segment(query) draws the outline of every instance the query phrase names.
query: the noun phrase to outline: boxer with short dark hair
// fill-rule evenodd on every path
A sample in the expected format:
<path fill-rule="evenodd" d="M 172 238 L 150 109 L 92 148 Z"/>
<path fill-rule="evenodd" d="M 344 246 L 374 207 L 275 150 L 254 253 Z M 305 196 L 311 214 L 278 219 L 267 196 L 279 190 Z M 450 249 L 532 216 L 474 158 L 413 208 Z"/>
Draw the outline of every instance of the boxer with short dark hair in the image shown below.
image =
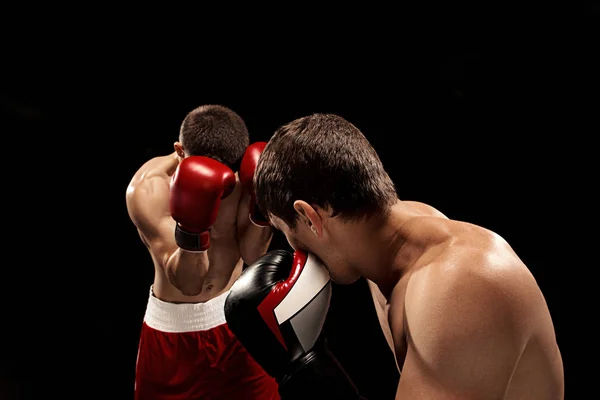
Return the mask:
<path fill-rule="evenodd" d="M 389 326 L 393 339 L 393 348 L 401 373 L 397 394 L 397 399 L 562 399 L 564 395 L 564 377 L 562 359 L 556 340 L 553 322 L 543 295 L 530 271 L 504 239 L 488 229 L 464 222 L 449 219 L 433 207 L 419 202 L 401 201 L 376 152 L 358 128 L 339 116 L 328 114 L 316 114 L 292 121 L 275 132 L 261 155 L 255 175 L 254 188 L 260 206 L 275 227 L 283 232 L 294 249 L 308 251 L 323 261 L 333 280 L 339 283 L 350 283 L 362 276 L 373 282 L 384 297 Z"/>
<path fill-rule="evenodd" d="M 223 306 L 232 284 L 241 274 L 244 262 L 250 264 L 266 253 L 272 237 L 272 229 L 262 215 L 255 210 L 252 180 L 258 158 L 265 144 L 260 142 L 251 144 L 245 122 L 234 111 L 220 105 L 205 105 L 191 111 L 185 118 L 172 154 L 151 159 L 136 172 L 127 189 L 126 200 L 129 214 L 153 260 L 155 274 L 142 327 L 136 369 L 135 398 L 139 400 L 164 399 L 242 399 L 263 400 L 278 399 L 277 384 L 253 359 L 229 329 L 226 323 Z"/>

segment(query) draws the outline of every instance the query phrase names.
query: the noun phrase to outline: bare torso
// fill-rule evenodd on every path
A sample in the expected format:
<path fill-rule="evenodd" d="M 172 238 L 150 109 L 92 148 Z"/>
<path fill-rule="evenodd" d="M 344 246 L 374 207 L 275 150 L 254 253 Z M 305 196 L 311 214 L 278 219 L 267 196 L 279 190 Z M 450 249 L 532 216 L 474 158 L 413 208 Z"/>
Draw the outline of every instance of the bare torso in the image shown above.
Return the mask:
<path fill-rule="evenodd" d="M 399 393 L 409 394 L 414 398 L 426 398 L 434 394 L 436 398 L 486 398 L 478 384 L 446 383 L 450 386 L 455 385 L 456 393 L 465 393 L 458 397 L 444 396 L 442 392 L 422 391 L 422 374 L 439 377 L 441 383 L 448 375 L 457 381 L 464 378 L 497 380 L 499 386 L 485 389 L 496 395 L 487 398 L 517 399 L 562 399 L 564 390 L 562 361 L 556 341 L 552 320 L 545 300 L 532 274 L 503 239 L 489 230 L 468 223 L 450 220 L 440 215 L 435 209 L 420 203 L 411 203 L 415 215 L 400 228 L 408 239 L 397 259 L 398 263 L 409 264 L 409 272 L 400 279 L 388 296 L 388 317 L 397 361 L 402 371 Z M 453 340 L 447 338 L 456 335 L 456 343 L 462 343 L 467 331 L 484 331 L 489 328 L 500 333 L 502 338 L 488 346 L 503 348 L 517 349 L 512 357 L 496 358 L 494 351 L 490 350 L 486 360 L 476 359 L 482 355 L 473 350 L 473 356 L 459 356 L 474 358 L 446 365 L 439 362 L 433 368 L 426 363 L 435 360 L 434 354 L 453 351 Z M 507 375 L 484 376 L 485 365 L 495 367 L 506 362 Z M 478 287 L 482 292 L 495 290 L 497 302 L 486 303 L 487 295 L 477 296 Z M 466 365 L 471 371 L 457 371 Z M 447 331 L 442 335 L 437 335 L 436 330 Z M 489 327 L 483 326 L 488 322 L 495 325 Z M 479 312 L 484 313 L 477 323 Z"/>
<path fill-rule="evenodd" d="M 136 223 L 141 238 L 151 254 L 154 265 L 155 276 L 153 286 L 153 294 L 160 300 L 177 303 L 187 303 L 204 302 L 228 290 L 241 273 L 243 264 L 239 250 L 237 216 L 242 196 L 242 189 L 238 178 L 234 192 L 221 201 L 217 219 L 210 231 L 211 246 L 207 251 L 210 266 L 203 282 L 202 290 L 198 296 L 184 296 L 169 280 L 164 270 L 166 261 L 178 248 L 174 240 L 175 222 L 170 216 L 169 205 L 169 188 L 170 180 L 178 165 L 178 160 L 175 154 L 153 158 L 144 164 L 134 175 L 128 189 L 128 196 L 135 191 L 137 196 L 141 196 L 150 206 L 144 209 L 128 206 L 133 222 L 142 217 L 148 217 L 152 229 L 146 228 L 144 224 Z M 150 230 L 155 236 L 150 240 Z M 136 213 L 145 215 L 131 215 Z M 158 229 L 155 225 L 161 225 Z M 154 234 L 158 230 L 158 235 Z"/>

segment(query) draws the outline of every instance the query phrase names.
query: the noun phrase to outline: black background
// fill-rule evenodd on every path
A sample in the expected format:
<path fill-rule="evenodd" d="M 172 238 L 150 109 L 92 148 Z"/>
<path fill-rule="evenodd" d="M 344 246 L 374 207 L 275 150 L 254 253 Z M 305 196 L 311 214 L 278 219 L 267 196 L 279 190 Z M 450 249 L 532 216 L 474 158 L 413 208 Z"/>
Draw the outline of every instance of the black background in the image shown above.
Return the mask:
<path fill-rule="evenodd" d="M 36 12 L 35 20 L 9 21 L 0 105 L 6 172 L 6 193 L 27 195 L 6 198 L 11 231 L 18 239 L 7 253 L 8 266 L 2 287 L 9 303 L 2 358 L 2 389 L 6 398 L 45 398 L 51 395 L 79 398 L 131 398 L 138 336 L 153 272 L 151 261 L 126 213 L 125 189 L 136 169 L 150 157 L 170 153 L 185 114 L 200 104 L 224 104 L 239 113 L 248 125 L 252 141 L 267 140 L 279 125 L 314 112 L 335 112 L 356 125 L 372 143 L 397 186 L 400 198 L 428 202 L 450 217 L 486 226 L 506 238 L 532 271 L 549 303 L 565 365 L 568 395 L 579 383 L 573 370 L 567 337 L 563 228 L 559 227 L 579 206 L 575 192 L 579 183 L 568 171 L 575 165 L 583 171 L 589 162 L 584 141 L 599 130 L 592 117 L 599 109 L 597 98 L 598 7 L 591 3 L 575 9 L 439 9 L 358 11 L 352 18 L 335 9 L 303 9 L 310 17 L 287 14 L 253 19 L 240 30 L 239 20 L 251 17 L 240 11 L 234 17 L 225 10 L 215 13 L 179 10 L 182 21 L 168 18 L 155 9 L 151 19 L 144 9 L 110 13 L 86 11 L 64 22 Z M 327 328 L 331 346 L 366 396 L 385 398 L 396 389 L 392 361 L 379 332 L 364 280 L 350 286 L 336 286 Z M 277 233 L 271 248 L 288 248 L 284 238 Z"/>

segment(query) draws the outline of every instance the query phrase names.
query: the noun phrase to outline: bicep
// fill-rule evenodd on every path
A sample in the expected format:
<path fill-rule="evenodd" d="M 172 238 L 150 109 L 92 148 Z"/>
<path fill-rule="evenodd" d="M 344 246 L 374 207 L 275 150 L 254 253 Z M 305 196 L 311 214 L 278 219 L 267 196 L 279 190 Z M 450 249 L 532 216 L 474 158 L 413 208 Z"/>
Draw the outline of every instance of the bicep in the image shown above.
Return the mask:
<path fill-rule="evenodd" d="M 469 282 L 460 285 L 461 291 L 447 290 L 443 295 L 435 296 L 410 310 L 407 305 L 408 345 L 408 352 L 403 368 L 398 394 L 418 398 L 448 398 L 479 399 L 502 398 L 509 383 L 512 373 L 524 346 L 524 339 L 512 306 L 503 294 L 498 292 L 492 287 L 487 287 L 476 282 Z"/>
<path fill-rule="evenodd" d="M 164 226 L 171 218 L 169 210 L 169 189 L 168 184 L 162 179 L 158 177 L 154 178 L 148 178 L 134 186 L 127 187 L 126 200 L 128 212 L 131 220 L 145 238 L 151 241 L 154 237 L 159 236 L 163 233 Z"/>
<path fill-rule="evenodd" d="M 505 345 L 505 338 L 492 336 L 483 340 L 476 338 L 469 342 L 459 341 L 449 346 L 444 346 L 438 343 L 431 343 L 430 346 L 439 348 L 433 350 L 410 343 L 403 366 L 398 391 L 399 398 L 429 399 L 434 398 L 442 400 L 459 398 L 467 400 L 480 400 L 496 398 L 503 398 L 519 355 L 520 348 Z"/>
<path fill-rule="evenodd" d="M 153 254 L 162 263 L 166 262 L 166 259 L 175 249 L 174 235 L 175 223 L 171 217 L 168 206 L 169 202 L 169 194 L 168 185 L 160 179 L 151 178 L 132 188 L 128 188 L 126 198 L 128 212 L 131 219 L 138 230 L 143 241 Z"/>

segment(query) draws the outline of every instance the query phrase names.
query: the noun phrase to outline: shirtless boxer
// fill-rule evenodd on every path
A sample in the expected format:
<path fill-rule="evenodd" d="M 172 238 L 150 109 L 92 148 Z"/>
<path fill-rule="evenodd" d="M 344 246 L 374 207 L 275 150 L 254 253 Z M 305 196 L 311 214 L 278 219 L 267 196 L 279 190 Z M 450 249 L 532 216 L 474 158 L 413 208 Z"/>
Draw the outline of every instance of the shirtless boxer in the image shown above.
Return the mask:
<path fill-rule="evenodd" d="M 372 146 L 357 128 L 337 115 L 316 114 L 290 122 L 276 131 L 261 155 L 255 175 L 254 187 L 260 208 L 268 215 L 273 226 L 283 232 L 296 252 L 306 251 L 320 259 L 336 283 L 350 283 L 362 276 L 375 283 L 385 298 L 395 354 L 401 373 L 396 399 L 499 399 L 558 400 L 564 398 L 564 377 L 562 359 L 556 340 L 553 323 L 545 299 L 532 274 L 502 237 L 480 226 L 449 219 L 432 207 L 422 203 L 399 200 L 393 183 Z M 278 264 L 287 271 L 298 270 L 287 260 Z M 273 262 L 269 254 L 255 263 Z M 282 307 L 274 301 L 273 310 Z"/>
<path fill-rule="evenodd" d="M 272 238 L 272 229 L 259 213 L 255 213 L 251 179 L 264 143 L 249 144 L 249 135 L 244 121 L 229 108 L 207 104 L 194 110 L 184 118 L 173 154 L 150 159 L 136 172 L 127 189 L 126 201 L 129 214 L 153 260 L 155 275 L 142 327 L 136 369 L 135 398 L 140 400 L 153 399 L 279 399 L 276 382 L 253 360 L 228 328 L 224 317 L 223 304 L 231 285 L 240 275 L 244 262 L 252 263 L 266 252 Z"/>

